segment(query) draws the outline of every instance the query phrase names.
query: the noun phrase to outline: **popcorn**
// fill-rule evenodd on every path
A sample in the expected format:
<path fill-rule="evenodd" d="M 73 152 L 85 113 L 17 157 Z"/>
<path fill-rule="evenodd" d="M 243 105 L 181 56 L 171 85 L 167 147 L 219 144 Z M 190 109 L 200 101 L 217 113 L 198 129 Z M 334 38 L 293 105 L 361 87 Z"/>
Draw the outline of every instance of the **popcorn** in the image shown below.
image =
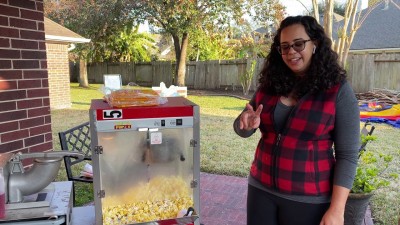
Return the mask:
<path fill-rule="evenodd" d="M 129 224 L 134 223 L 154 221 L 173 218 L 176 218 L 180 210 L 193 206 L 193 201 L 190 187 L 188 185 L 181 177 L 163 177 L 159 176 L 152 179 L 147 183 L 141 183 L 118 196 L 108 196 L 103 199 L 103 225 Z"/>

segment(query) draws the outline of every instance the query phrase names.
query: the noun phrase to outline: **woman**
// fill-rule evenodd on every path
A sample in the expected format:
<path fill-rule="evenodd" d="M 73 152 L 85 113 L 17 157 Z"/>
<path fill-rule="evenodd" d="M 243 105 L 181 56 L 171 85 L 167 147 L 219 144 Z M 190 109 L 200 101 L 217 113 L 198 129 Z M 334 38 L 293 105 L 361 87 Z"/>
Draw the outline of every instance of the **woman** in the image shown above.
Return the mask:
<path fill-rule="evenodd" d="M 343 225 L 345 204 L 356 172 L 360 128 L 358 103 L 350 86 L 346 81 L 346 71 L 338 65 L 338 55 L 331 49 L 332 43 L 316 20 L 309 16 L 287 17 L 280 25 L 260 75 L 258 89 L 250 102 L 234 122 L 235 132 L 242 137 L 250 137 L 258 128 L 261 132 L 262 136 L 258 144 L 250 171 L 247 204 L 247 225 Z"/>

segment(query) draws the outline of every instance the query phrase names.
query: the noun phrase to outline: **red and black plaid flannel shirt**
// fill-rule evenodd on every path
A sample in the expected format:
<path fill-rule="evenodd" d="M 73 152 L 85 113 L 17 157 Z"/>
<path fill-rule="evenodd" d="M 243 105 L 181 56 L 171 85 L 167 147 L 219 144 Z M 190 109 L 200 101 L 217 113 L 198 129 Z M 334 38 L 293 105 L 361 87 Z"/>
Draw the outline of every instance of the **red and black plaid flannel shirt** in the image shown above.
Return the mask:
<path fill-rule="evenodd" d="M 257 108 L 259 104 L 263 104 L 263 110 L 261 114 L 261 123 L 260 128 L 262 135 L 257 147 L 254 160 L 251 167 L 251 175 L 265 186 L 273 189 L 282 193 L 299 195 L 318 196 L 330 195 L 332 190 L 333 173 L 333 169 L 335 161 L 332 148 L 333 142 L 332 132 L 334 128 L 335 116 L 335 103 L 340 84 L 323 92 L 316 94 L 308 94 L 303 97 L 294 108 L 289 117 L 284 129 L 281 133 L 277 133 L 273 126 L 273 121 L 274 109 L 280 97 L 267 95 L 259 91 L 256 96 L 255 103 Z"/>

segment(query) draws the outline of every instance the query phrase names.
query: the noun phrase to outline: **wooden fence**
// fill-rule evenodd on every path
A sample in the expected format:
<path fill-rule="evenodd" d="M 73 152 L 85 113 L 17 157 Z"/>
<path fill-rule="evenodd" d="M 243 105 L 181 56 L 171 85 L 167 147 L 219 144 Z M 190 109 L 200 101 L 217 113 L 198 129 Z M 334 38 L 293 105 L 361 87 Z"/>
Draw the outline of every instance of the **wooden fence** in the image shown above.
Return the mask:
<path fill-rule="evenodd" d="M 349 76 L 349 80 L 353 88 L 356 93 L 371 91 L 375 88 L 394 90 L 400 90 L 400 53 L 384 53 L 382 54 L 350 54 L 346 68 Z M 143 86 L 159 86 L 160 82 L 164 82 L 168 88 L 174 82 L 175 64 L 171 62 L 162 62 L 136 63 L 97 63 L 89 64 L 87 68 L 89 83 L 103 83 L 103 74 L 121 74 L 123 85 L 133 82 Z M 250 60 L 242 59 L 244 60 L 222 60 L 191 62 L 187 62 L 186 70 L 185 83 L 188 88 L 195 89 L 242 89 L 239 77 L 244 74 L 251 64 Z M 250 90 L 254 90 L 257 85 L 257 76 L 262 67 L 264 59 L 258 59 L 256 69 Z M 75 69 L 70 71 L 80 71 Z"/>
<path fill-rule="evenodd" d="M 169 61 L 165 62 L 159 61 L 161 62 L 138 63 L 126 62 L 128 63 L 98 63 L 88 64 L 87 68 L 89 83 L 103 83 L 103 74 L 121 74 L 123 85 L 133 82 L 139 85 L 148 87 L 153 86 L 159 86 L 162 81 L 168 87 L 174 83 L 175 75 L 175 64 Z M 197 89 L 221 89 L 225 88 L 234 89 L 242 89 L 239 78 L 245 73 L 251 64 L 251 60 L 221 60 L 209 61 L 187 62 L 186 69 L 185 84 L 188 88 Z M 263 59 L 257 59 L 257 63 L 256 70 L 254 74 L 250 90 L 254 90 L 257 84 L 257 76 L 263 64 Z"/>
<path fill-rule="evenodd" d="M 348 58 L 348 66 L 346 66 L 347 71 L 349 75 L 349 79 L 355 92 L 360 93 L 369 91 L 375 89 L 375 88 L 393 90 L 400 90 L 400 53 L 381 53 L 377 54 L 350 54 Z"/>

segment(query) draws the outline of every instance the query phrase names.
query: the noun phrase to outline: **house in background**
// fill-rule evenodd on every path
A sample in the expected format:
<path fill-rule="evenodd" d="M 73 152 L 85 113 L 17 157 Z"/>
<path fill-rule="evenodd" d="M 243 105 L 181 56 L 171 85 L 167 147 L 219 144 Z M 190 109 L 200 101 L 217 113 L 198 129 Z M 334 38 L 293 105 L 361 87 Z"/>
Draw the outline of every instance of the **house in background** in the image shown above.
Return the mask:
<path fill-rule="evenodd" d="M 370 1 L 370 7 L 361 11 L 361 19 L 368 11 L 368 9 L 373 9 L 365 18 L 361 26 L 357 31 L 351 45 L 347 61 L 347 65 L 345 65 L 349 75 L 349 79 L 354 89 L 357 93 L 370 91 L 376 88 L 394 90 L 400 90 L 400 4 L 400 0 L 387 0 L 381 1 L 375 5 L 375 1 Z M 343 20 L 335 25 L 336 27 L 343 26 Z M 337 40 L 337 33 L 333 33 L 333 39 Z"/>
<path fill-rule="evenodd" d="M 44 20 L 44 25 L 47 59 L 49 92 L 50 102 L 50 108 L 54 109 L 71 108 L 70 83 L 70 75 L 68 53 L 70 46 L 76 43 L 87 43 L 91 40 L 83 37 L 45 17 Z"/>

